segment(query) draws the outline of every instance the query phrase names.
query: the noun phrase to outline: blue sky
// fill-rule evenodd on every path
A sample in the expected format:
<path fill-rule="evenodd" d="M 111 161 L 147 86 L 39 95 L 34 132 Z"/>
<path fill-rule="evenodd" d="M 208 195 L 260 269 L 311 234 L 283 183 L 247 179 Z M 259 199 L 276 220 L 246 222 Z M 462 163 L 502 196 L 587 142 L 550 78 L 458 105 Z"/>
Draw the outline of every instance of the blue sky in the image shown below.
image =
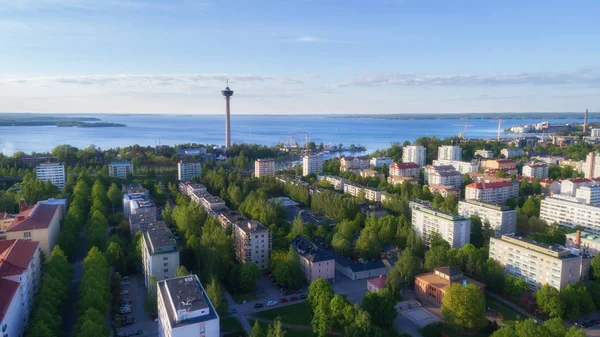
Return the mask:
<path fill-rule="evenodd" d="M 234 92 L 234 113 L 364 113 L 538 111 L 600 111 L 600 20 L 600 1 L 502 1 L 320 0 L 240 1 L 174 0 L 0 0 L 0 112 L 39 112 L 222 113 L 224 103 L 219 94 L 227 77 Z"/>

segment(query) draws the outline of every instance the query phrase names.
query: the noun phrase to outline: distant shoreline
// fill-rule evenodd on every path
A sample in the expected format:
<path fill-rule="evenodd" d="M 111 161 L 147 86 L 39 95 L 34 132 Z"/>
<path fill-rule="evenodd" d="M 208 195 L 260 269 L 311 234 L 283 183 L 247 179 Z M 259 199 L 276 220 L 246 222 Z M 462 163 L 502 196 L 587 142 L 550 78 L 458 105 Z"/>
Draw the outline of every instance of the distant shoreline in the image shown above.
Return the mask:
<path fill-rule="evenodd" d="M 85 128 L 108 127 L 126 127 L 126 124 L 101 122 L 100 118 L 88 117 L 72 117 L 68 118 L 51 116 L 40 116 L 32 117 L 20 116 L 22 117 L 11 116 L 8 118 L 4 115 L 0 115 L 0 126 L 6 127 L 33 126 L 45 126 L 68 127 L 81 127 Z"/>

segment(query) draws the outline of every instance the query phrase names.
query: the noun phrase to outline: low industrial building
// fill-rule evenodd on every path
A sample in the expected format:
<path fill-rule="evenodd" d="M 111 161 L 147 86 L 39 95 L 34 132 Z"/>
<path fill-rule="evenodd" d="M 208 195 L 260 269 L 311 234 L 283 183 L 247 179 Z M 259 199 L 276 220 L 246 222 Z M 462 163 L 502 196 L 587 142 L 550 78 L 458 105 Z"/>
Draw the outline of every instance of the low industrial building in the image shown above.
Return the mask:
<path fill-rule="evenodd" d="M 453 267 L 438 267 L 432 272 L 422 274 L 415 276 L 415 291 L 417 294 L 441 304 L 447 289 L 449 287 L 453 284 L 460 284 L 464 286 L 469 284 L 473 284 L 480 288 L 481 292 L 483 293 L 485 289 L 485 285 L 482 283 L 465 276 L 463 272 Z"/>

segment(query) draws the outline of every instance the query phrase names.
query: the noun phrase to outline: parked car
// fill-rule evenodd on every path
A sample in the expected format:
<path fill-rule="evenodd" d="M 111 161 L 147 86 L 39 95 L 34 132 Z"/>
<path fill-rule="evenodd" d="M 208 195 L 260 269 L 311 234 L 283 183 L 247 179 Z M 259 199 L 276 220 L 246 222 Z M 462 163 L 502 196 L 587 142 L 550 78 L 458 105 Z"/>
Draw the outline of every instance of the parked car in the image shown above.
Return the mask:
<path fill-rule="evenodd" d="M 273 306 L 277 304 L 277 301 L 272 300 L 267 302 L 267 306 Z"/>
<path fill-rule="evenodd" d="M 120 286 L 125 286 L 130 284 L 130 282 L 128 281 L 121 281 L 120 284 Z"/>
<path fill-rule="evenodd" d="M 143 330 L 139 329 L 135 330 L 133 330 L 133 331 L 129 333 L 129 337 L 130 336 L 142 335 L 143 334 Z"/>
<path fill-rule="evenodd" d="M 262 308 L 264 305 L 261 303 L 256 303 L 254 306 L 254 308 Z"/>
<path fill-rule="evenodd" d="M 281 303 L 284 303 L 288 302 L 288 299 L 284 298 L 282 298 L 278 301 Z"/>
<path fill-rule="evenodd" d="M 121 290 L 119 294 L 121 295 L 125 295 L 129 294 L 129 291 L 127 290 Z"/>
<path fill-rule="evenodd" d="M 132 324 L 134 324 L 136 321 L 134 317 L 130 315 L 126 316 L 123 316 L 122 319 L 121 325 L 124 326 Z"/>
<path fill-rule="evenodd" d="M 294 296 L 290 298 L 290 301 L 295 301 L 299 299 L 298 297 Z"/>
<path fill-rule="evenodd" d="M 127 314 L 131 313 L 131 309 L 130 307 L 128 308 L 121 308 L 120 311 L 121 314 Z"/>

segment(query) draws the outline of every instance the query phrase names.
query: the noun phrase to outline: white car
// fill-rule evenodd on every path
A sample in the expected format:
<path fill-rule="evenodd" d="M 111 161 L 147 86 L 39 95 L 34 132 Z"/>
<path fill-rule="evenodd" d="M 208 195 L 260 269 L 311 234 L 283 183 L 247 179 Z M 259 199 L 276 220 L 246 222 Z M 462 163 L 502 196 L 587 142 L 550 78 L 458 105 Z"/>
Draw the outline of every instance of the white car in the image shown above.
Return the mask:
<path fill-rule="evenodd" d="M 268 301 L 266 305 L 269 306 L 273 306 L 277 304 L 279 302 L 275 301 Z"/>

